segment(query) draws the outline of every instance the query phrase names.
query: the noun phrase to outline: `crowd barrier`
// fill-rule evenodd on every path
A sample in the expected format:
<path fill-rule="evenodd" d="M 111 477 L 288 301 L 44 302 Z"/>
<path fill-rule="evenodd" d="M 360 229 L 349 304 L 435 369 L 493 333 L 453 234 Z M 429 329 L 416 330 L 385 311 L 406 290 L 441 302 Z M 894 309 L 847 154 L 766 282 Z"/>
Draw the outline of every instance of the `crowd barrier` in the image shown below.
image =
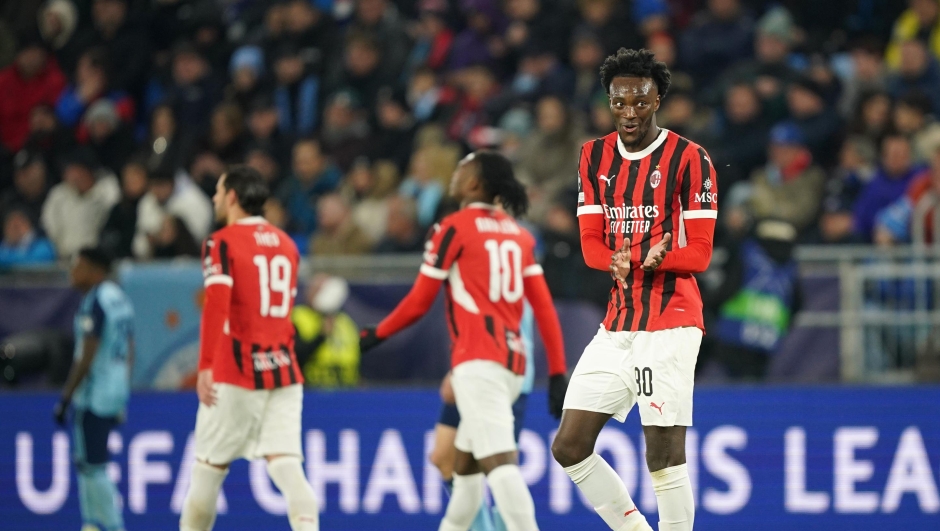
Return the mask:
<path fill-rule="evenodd" d="M 695 425 L 688 433 L 687 457 L 697 505 L 695 530 L 829 531 L 834 530 L 937 529 L 940 522 L 940 387 L 875 388 L 833 387 L 697 389 L 695 399 Z M 322 503 L 322 530 L 430 531 L 436 529 L 447 499 L 435 469 L 427 461 L 440 400 L 434 390 L 364 390 L 305 393 L 303 442 L 307 474 Z M 110 437 L 111 475 L 117 482 L 129 531 L 174 530 L 189 481 L 193 447 L 192 435 L 197 401 L 193 393 L 143 393 L 132 396 L 126 423 Z M 0 508 L 0 529 L 15 531 L 77 529 L 80 525 L 74 468 L 69 465 L 70 437 L 52 422 L 53 393 L 4 395 L 4 416 L 0 428 Z M 542 531 L 607 529 L 552 458 L 549 447 L 557 422 L 547 415 L 546 395 L 539 391 L 532 397 L 520 443 L 522 472 L 532 491 Z M 284 501 L 267 477 L 263 462 L 239 462 L 233 467 L 219 499 L 218 531 L 287 529 Z M 599 438 L 598 449 L 622 476 L 642 511 L 655 523 L 655 500 L 643 459 L 644 449 L 637 416 L 634 412 L 623 425 L 612 421 Z"/>

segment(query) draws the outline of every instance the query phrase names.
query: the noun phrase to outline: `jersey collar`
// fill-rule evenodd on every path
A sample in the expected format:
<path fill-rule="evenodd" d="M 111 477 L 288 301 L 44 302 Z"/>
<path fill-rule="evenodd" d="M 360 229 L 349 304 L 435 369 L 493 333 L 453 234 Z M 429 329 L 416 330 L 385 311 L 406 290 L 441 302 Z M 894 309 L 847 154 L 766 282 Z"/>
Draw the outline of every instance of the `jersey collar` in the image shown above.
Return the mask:
<path fill-rule="evenodd" d="M 250 216 L 236 221 L 237 224 L 241 224 L 250 225 L 256 224 L 267 223 L 265 218 L 261 216 Z"/>
<path fill-rule="evenodd" d="M 491 210 L 495 209 L 497 206 L 483 202 L 474 202 L 469 204 L 468 204 L 466 208 L 475 208 Z"/>
<path fill-rule="evenodd" d="M 623 144 L 619 134 L 617 134 L 617 144 L 619 152 L 622 158 L 629 160 L 639 160 L 649 155 L 659 147 L 666 140 L 669 131 L 665 128 L 661 128 L 661 131 L 657 138 L 646 148 L 639 152 L 628 152 Z"/>

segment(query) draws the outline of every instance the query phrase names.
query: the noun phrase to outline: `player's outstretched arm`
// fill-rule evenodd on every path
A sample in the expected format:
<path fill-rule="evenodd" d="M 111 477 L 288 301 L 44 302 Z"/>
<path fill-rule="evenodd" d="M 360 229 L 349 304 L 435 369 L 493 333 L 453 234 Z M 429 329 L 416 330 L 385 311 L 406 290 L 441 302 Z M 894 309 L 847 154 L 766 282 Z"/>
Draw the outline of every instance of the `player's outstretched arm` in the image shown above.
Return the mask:
<path fill-rule="evenodd" d="M 360 335 L 360 351 L 367 351 L 392 335 L 414 323 L 430 309 L 443 282 L 442 279 L 432 278 L 424 274 L 419 274 L 414 285 L 408 294 L 389 315 L 375 328 L 364 328 Z"/>
<path fill-rule="evenodd" d="M 525 295 L 531 306 L 546 350 L 549 378 L 549 404 L 550 412 L 556 419 L 561 417 L 567 386 L 567 372 L 563 339 L 560 324 L 549 289 L 543 275 L 539 274 L 524 277 L 524 289 Z"/>

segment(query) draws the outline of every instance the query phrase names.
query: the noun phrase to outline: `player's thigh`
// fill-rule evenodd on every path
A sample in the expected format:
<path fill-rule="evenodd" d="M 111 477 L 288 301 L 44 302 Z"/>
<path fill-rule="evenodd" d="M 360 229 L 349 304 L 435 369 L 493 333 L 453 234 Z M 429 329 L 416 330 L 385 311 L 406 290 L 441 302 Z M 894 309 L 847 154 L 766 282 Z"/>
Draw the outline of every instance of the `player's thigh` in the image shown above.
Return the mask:
<path fill-rule="evenodd" d="M 516 451 L 512 405 L 519 395 L 523 378 L 514 374 L 496 362 L 480 360 L 472 360 L 458 365 L 453 372 L 452 382 L 460 417 L 455 443 L 457 450 L 473 454 L 476 460 L 500 453 Z"/>
<path fill-rule="evenodd" d="M 612 333 L 601 327 L 593 339 L 586 347 L 571 376 L 565 398 L 564 409 L 572 409 L 609 414 L 620 422 L 624 421 L 634 403 L 633 393 L 624 377 L 625 371 L 623 367 L 629 357 L 629 345 L 622 341 L 617 341 Z"/>
<path fill-rule="evenodd" d="M 110 459 L 108 448 L 108 439 L 111 431 L 118 424 L 115 417 L 101 417 L 88 410 L 75 410 L 73 433 L 73 456 L 77 465 L 98 465 L 107 463 Z"/>
<path fill-rule="evenodd" d="M 228 384 L 216 384 L 217 399 L 216 404 L 210 407 L 200 403 L 197 413 L 195 436 L 195 455 L 197 459 L 213 465 L 226 465 L 237 459 L 245 457 L 251 441 L 257 432 L 266 401 L 265 391 L 251 390 Z"/>
<path fill-rule="evenodd" d="M 258 433 L 258 443 L 254 453 L 256 457 L 280 455 L 290 455 L 302 458 L 301 442 L 303 391 L 302 385 L 295 384 L 271 390 L 260 422 L 260 429 Z"/>
<path fill-rule="evenodd" d="M 702 337 L 702 331 L 692 326 L 659 331 L 638 333 L 633 345 L 633 374 L 642 425 L 647 426 L 692 426 L 694 376 L 695 366 Z"/>

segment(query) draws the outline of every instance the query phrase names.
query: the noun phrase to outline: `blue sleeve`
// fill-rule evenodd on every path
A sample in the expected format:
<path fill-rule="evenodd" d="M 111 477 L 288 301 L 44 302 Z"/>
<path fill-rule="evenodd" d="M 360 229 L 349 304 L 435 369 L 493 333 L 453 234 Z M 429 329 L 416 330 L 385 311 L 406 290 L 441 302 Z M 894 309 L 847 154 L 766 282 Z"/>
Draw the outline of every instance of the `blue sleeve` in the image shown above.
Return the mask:
<path fill-rule="evenodd" d="M 65 126 L 72 127 L 76 125 L 84 112 L 85 106 L 78 97 L 75 86 L 69 86 L 62 93 L 56 105 L 56 113 L 60 120 Z"/>
<path fill-rule="evenodd" d="M 88 328 L 84 331 L 88 334 L 99 338 L 102 337 L 106 319 L 106 315 L 97 295 L 93 300 L 89 315 Z"/>

